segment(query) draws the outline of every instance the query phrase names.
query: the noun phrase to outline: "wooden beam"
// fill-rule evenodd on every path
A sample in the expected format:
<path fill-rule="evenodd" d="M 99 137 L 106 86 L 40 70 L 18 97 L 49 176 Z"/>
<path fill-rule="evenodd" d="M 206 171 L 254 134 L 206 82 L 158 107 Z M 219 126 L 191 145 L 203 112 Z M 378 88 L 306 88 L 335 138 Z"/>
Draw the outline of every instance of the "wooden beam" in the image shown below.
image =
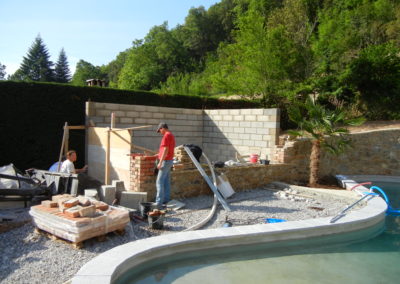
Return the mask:
<path fill-rule="evenodd" d="M 59 161 L 57 170 L 58 172 L 60 171 L 61 163 L 64 147 L 66 135 L 67 128 L 69 123 L 65 122 L 64 128 L 62 141 L 60 153 L 59 157 Z"/>
<path fill-rule="evenodd" d="M 127 128 L 114 128 L 110 131 L 114 132 L 128 130 L 134 130 L 146 128 L 152 127 L 152 125 L 146 125 L 144 126 L 133 127 Z"/>
<path fill-rule="evenodd" d="M 107 131 L 106 149 L 106 153 L 105 170 L 105 185 L 109 185 L 110 179 L 110 139 L 111 131 L 110 127 Z"/>
<path fill-rule="evenodd" d="M 83 129 L 81 130 L 88 128 L 86 126 L 82 125 L 78 126 L 68 126 L 66 127 L 70 130 L 80 130 Z"/>

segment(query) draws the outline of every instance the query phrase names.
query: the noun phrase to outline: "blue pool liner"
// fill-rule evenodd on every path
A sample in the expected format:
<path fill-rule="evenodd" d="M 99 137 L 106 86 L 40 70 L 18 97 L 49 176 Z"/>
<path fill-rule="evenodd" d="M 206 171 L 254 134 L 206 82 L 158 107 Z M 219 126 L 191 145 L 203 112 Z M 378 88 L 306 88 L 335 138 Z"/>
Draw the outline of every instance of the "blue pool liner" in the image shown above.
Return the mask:
<path fill-rule="evenodd" d="M 270 218 L 266 218 L 265 221 L 265 223 L 276 223 L 285 222 L 288 220 L 282 219 Z"/>

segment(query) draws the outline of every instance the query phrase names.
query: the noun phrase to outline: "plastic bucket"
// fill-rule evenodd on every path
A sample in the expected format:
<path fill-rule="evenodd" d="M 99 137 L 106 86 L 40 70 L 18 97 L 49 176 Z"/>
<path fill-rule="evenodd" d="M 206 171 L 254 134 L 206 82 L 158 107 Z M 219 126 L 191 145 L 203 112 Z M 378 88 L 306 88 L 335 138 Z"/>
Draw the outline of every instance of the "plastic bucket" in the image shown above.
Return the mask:
<path fill-rule="evenodd" d="M 153 210 L 154 203 L 150 202 L 141 202 L 139 205 L 140 213 L 141 217 L 145 218 L 146 220 L 148 217 L 148 213 Z"/>
<path fill-rule="evenodd" d="M 149 227 L 151 227 L 153 229 L 161 229 L 163 228 L 164 214 L 159 214 L 161 215 L 152 216 L 148 216 Z"/>
<path fill-rule="evenodd" d="M 250 162 L 253 163 L 258 163 L 259 155 L 257 154 L 251 154 L 250 157 Z"/>

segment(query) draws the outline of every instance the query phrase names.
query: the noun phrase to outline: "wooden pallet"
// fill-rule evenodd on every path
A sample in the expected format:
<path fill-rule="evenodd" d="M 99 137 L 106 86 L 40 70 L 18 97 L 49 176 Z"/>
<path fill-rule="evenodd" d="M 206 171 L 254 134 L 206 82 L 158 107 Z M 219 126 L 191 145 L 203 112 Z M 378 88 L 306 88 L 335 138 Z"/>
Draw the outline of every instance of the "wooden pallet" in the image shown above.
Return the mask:
<path fill-rule="evenodd" d="M 54 241 L 57 241 L 65 243 L 70 245 L 75 249 L 80 249 L 84 248 L 84 241 L 74 242 L 73 242 L 50 233 L 37 227 L 35 227 L 35 233 L 46 237 Z M 100 242 L 105 242 L 107 239 L 107 235 L 112 233 L 121 236 L 125 234 L 125 228 L 121 228 L 107 234 L 105 234 L 90 238 L 85 240 L 86 241 L 90 240 Z"/>
<path fill-rule="evenodd" d="M 99 212 L 93 217 L 81 217 L 73 218 L 59 211 L 59 208 L 47 208 L 41 205 L 31 207 L 30 215 L 32 216 L 34 223 L 38 229 L 45 231 L 57 237 L 68 241 L 72 243 L 79 243 L 85 240 L 94 238 L 100 236 L 105 235 L 110 232 L 119 231 L 123 230 L 130 221 L 129 214 L 127 210 L 112 207 L 108 210 L 104 212 Z"/>

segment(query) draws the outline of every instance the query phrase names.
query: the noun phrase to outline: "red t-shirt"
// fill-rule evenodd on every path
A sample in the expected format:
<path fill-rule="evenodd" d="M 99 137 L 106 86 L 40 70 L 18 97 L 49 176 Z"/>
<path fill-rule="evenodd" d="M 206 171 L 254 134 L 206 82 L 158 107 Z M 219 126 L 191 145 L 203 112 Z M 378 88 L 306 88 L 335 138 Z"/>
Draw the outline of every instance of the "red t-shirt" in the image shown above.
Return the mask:
<path fill-rule="evenodd" d="M 160 145 L 158 157 L 160 159 L 163 152 L 163 149 L 164 147 L 168 147 L 168 152 L 164 160 L 172 160 L 174 156 L 175 140 L 174 135 L 170 132 L 166 132 L 163 137 Z"/>

